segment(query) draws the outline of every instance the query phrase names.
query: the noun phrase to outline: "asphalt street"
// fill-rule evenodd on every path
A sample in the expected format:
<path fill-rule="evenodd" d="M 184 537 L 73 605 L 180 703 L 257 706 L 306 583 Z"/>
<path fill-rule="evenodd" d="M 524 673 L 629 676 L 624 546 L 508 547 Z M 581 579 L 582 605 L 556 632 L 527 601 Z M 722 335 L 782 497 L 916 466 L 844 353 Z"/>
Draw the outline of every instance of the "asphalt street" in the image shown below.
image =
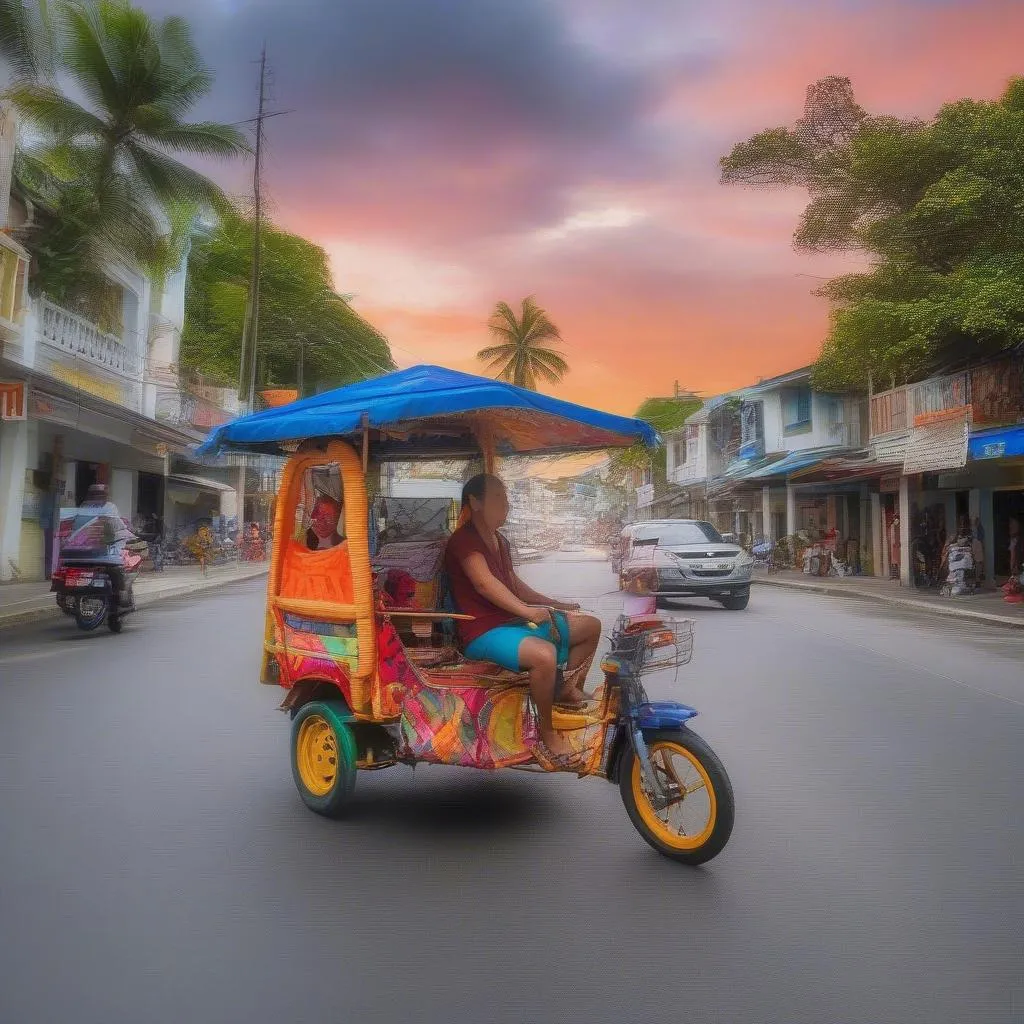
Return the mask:
<path fill-rule="evenodd" d="M 696 653 L 690 667 L 652 681 L 652 696 L 681 698 L 702 712 L 694 725 L 728 766 L 738 802 L 731 845 L 710 865 L 688 870 L 659 857 L 633 832 L 615 788 L 601 781 L 419 766 L 361 775 L 352 818 L 338 823 L 316 817 L 301 805 L 289 775 L 287 718 L 275 710 L 282 694 L 257 683 L 264 585 L 258 580 L 141 610 L 120 636 L 79 634 L 67 618 L 0 633 L 0 1024 L 334 1024 L 338 1022 L 634 1022 L 986 1024 L 1024 1022 L 1024 634 L 820 596 L 758 587 L 745 613 L 693 601 L 679 608 L 696 619 Z M 565 555 L 524 569 L 532 584 L 614 616 L 618 599 L 608 563 Z"/>

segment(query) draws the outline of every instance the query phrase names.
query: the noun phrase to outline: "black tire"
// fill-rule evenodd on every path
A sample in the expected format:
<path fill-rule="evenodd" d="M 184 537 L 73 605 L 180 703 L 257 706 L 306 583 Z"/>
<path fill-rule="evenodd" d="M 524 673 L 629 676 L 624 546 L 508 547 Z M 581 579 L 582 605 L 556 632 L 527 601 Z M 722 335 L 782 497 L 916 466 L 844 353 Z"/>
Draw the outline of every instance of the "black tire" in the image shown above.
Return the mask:
<path fill-rule="evenodd" d="M 291 735 L 291 763 L 293 779 L 303 801 L 315 813 L 331 818 L 341 818 L 347 810 L 355 787 L 357 751 L 354 735 L 348 723 L 346 709 L 340 701 L 318 700 L 303 705 L 293 717 Z M 304 779 L 304 772 L 317 776 L 322 785 L 313 786 Z M 333 767 L 333 779 L 328 778 Z M 317 732 L 322 742 L 317 743 Z"/>
<path fill-rule="evenodd" d="M 637 805 L 637 796 L 634 784 L 634 765 L 638 765 L 635 753 L 629 745 L 624 749 L 619 767 L 619 781 L 620 795 L 631 822 L 646 842 L 665 857 L 689 866 L 696 866 L 707 862 L 719 854 L 726 845 L 732 833 L 735 815 L 735 806 L 732 786 L 724 767 L 712 749 L 701 737 L 684 727 L 678 730 L 653 731 L 645 733 L 645 740 L 650 750 L 660 743 L 671 743 L 684 748 L 699 762 L 710 782 L 715 802 L 715 819 L 709 835 L 700 846 L 683 850 L 675 848 L 653 831 L 644 820 Z M 640 799 L 647 799 L 641 790 Z"/>
<path fill-rule="evenodd" d="M 79 599 L 75 612 L 75 618 L 77 626 L 84 631 L 88 632 L 99 628 L 107 617 L 108 612 L 107 601 L 98 598 Z M 85 613 L 82 609 L 85 600 L 98 602 L 102 607 L 91 615 Z"/>
<path fill-rule="evenodd" d="M 107 624 L 110 631 L 115 634 L 119 634 L 123 631 L 124 622 L 123 617 L 118 614 L 109 614 L 107 620 Z"/>
<path fill-rule="evenodd" d="M 735 611 L 740 611 L 746 609 L 748 605 L 750 596 L 749 592 L 739 595 L 731 595 L 722 599 L 722 604 L 725 609 Z"/>

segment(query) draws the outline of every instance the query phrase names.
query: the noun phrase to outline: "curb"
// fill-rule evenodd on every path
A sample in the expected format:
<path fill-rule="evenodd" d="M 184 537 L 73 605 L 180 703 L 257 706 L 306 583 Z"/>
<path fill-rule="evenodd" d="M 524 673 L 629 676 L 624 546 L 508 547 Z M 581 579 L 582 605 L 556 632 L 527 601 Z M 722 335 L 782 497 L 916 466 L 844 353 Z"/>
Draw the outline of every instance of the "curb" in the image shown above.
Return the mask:
<path fill-rule="evenodd" d="M 1024 617 L 1019 618 L 972 610 L 964 607 L 938 605 L 923 601 L 881 594 L 866 593 L 824 583 L 819 584 L 758 577 L 754 577 L 752 582 L 781 588 L 883 604 L 929 614 L 989 623 L 1012 629 L 1024 629 Z"/>
<path fill-rule="evenodd" d="M 229 578 L 202 578 L 185 582 L 168 589 L 149 594 L 137 595 L 135 608 L 139 609 L 162 601 L 210 590 L 214 590 L 236 583 L 246 582 L 267 575 L 268 569 L 264 568 L 249 575 L 233 576 Z M 7 615 L 0 612 L 0 631 L 35 621 L 40 621 L 62 617 L 63 613 L 56 607 L 55 598 L 50 594 L 47 605 Z"/>

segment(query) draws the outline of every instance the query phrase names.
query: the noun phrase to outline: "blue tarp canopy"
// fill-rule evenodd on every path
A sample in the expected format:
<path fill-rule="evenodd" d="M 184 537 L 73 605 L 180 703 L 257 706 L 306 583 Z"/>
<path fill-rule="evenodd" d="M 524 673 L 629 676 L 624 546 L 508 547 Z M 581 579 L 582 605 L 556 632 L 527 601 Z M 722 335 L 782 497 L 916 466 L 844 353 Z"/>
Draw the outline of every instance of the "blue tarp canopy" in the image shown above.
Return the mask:
<path fill-rule="evenodd" d="M 808 450 L 790 453 L 781 459 L 748 474 L 746 479 L 764 479 L 785 477 L 835 456 L 841 450 L 836 448 Z"/>
<path fill-rule="evenodd" d="M 229 451 L 277 454 L 293 449 L 296 442 L 309 438 L 343 437 L 354 441 L 367 428 L 374 457 L 402 460 L 473 456 L 486 437 L 497 455 L 574 453 L 628 447 L 635 443 L 654 444 L 660 439 L 653 427 L 643 421 L 605 413 L 490 379 L 427 364 L 387 374 L 240 418 L 216 428 L 198 449 L 200 455 Z"/>
<path fill-rule="evenodd" d="M 981 460 L 1024 456 L 1024 424 L 973 433 L 969 439 L 969 457 L 973 460 Z"/>

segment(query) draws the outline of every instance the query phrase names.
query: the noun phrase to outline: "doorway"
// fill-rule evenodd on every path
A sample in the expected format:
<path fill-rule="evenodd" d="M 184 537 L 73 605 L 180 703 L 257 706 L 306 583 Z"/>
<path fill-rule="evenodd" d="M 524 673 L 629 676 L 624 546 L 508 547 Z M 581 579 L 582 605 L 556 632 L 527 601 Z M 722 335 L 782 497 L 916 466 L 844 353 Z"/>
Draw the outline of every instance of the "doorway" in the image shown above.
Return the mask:
<path fill-rule="evenodd" d="M 1024 525 L 1024 490 L 993 491 L 993 534 L 995 575 L 998 582 L 1006 579 L 1010 572 L 1010 521 L 1016 519 L 1019 528 Z M 1024 556 L 1021 547 L 1024 542 L 1018 539 L 1018 561 Z"/>
<path fill-rule="evenodd" d="M 85 499 L 89 488 L 95 484 L 109 484 L 109 468 L 106 464 L 85 462 L 76 462 L 75 489 L 75 499 L 76 507 L 81 505 Z"/>

